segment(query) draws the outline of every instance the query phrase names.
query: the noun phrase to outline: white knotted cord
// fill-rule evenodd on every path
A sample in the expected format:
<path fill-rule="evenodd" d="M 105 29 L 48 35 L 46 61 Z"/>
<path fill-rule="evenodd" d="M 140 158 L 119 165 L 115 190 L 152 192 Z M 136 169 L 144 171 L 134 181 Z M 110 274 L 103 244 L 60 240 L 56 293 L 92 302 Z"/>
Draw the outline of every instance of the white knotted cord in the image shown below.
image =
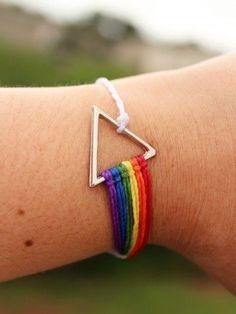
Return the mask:
<path fill-rule="evenodd" d="M 102 84 L 108 91 L 111 95 L 119 111 L 119 115 L 116 119 L 119 125 L 118 129 L 117 127 L 117 132 L 120 133 L 125 129 L 129 121 L 129 116 L 125 110 L 124 103 L 120 97 L 117 91 L 114 86 L 108 79 L 104 77 L 101 77 L 97 79 L 95 83 L 98 84 Z"/>

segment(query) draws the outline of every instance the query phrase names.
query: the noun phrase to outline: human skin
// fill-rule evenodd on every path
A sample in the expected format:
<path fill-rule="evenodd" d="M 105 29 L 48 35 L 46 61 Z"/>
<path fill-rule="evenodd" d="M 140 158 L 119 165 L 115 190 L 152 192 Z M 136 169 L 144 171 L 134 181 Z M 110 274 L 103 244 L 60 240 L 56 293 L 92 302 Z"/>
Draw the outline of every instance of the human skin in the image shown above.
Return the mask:
<path fill-rule="evenodd" d="M 157 156 L 148 162 L 152 173 L 153 189 L 153 214 L 150 243 L 165 246 L 188 258 L 218 280 L 232 292 L 236 293 L 236 102 L 236 54 L 229 54 L 194 66 L 174 71 L 147 74 L 115 80 L 113 82 L 125 103 L 126 109 L 130 116 L 129 128 L 157 149 Z M 107 191 L 104 183 L 90 189 L 88 185 L 91 105 L 96 104 L 113 117 L 117 117 L 117 112 L 110 96 L 103 86 L 93 84 L 74 87 L 40 88 L 4 88 L 0 89 L 0 246 L 0 280 L 3 281 L 53 268 L 111 250 L 113 245 L 111 221 Z M 118 135 L 110 125 L 101 120 L 100 137 L 99 165 L 100 170 L 105 169 L 139 153 L 140 149 L 122 135 Z"/>

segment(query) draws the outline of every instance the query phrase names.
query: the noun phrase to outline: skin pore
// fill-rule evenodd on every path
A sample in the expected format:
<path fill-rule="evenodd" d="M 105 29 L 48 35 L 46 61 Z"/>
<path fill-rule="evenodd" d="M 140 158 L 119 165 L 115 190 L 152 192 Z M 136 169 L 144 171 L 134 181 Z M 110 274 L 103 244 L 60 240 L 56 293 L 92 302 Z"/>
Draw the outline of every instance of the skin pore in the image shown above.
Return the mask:
<path fill-rule="evenodd" d="M 150 239 L 150 243 L 163 245 L 178 252 L 194 262 L 225 285 L 232 292 L 236 292 L 236 94 L 236 54 L 224 56 L 190 67 L 174 71 L 146 74 L 112 81 L 126 105 L 126 109 L 130 116 L 129 128 L 157 149 L 157 156 L 148 162 L 151 170 L 153 183 L 153 219 Z M 107 192 L 103 184 L 93 188 L 88 187 L 90 133 L 91 105 L 96 104 L 114 118 L 118 114 L 110 96 L 102 86 L 92 84 L 74 87 L 40 88 L 0 88 L 0 172 L 0 248 L 0 280 L 2 281 L 53 268 L 111 250 L 112 246 L 112 230 Z M 99 146 L 99 170 L 105 169 L 139 153 L 141 149 L 122 136 L 118 135 L 108 123 L 101 121 Z"/>

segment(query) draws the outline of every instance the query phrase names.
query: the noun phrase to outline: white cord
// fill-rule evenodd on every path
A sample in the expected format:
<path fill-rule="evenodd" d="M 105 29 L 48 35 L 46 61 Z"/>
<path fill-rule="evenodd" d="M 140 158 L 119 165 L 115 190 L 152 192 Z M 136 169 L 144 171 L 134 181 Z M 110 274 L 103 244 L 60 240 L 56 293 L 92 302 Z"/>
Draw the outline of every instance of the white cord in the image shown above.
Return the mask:
<path fill-rule="evenodd" d="M 129 121 L 129 116 L 125 110 L 124 104 L 117 91 L 114 86 L 107 78 L 103 77 L 99 78 L 98 78 L 95 83 L 98 84 L 102 84 L 108 91 L 111 95 L 119 111 L 119 115 L 116 119 L 119 125 L 118 129 L 117 127 L 117 132 L 120 133 L 125 129 Z"/>

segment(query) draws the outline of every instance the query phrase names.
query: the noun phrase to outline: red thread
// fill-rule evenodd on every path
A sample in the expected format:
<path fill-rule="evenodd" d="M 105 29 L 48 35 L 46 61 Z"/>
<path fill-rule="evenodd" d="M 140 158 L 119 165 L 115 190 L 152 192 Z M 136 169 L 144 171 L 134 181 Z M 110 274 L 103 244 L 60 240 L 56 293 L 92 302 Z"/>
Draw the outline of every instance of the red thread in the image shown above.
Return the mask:
<path fill-rule="evenodd" d="M 140 165 L 144 180 L 146 193 L 146 201 L 147 199 L 146 206 L 146 219 L 144 235 L 143 242 L 140 248 L 140 250 L 146 245 L 149 239 L 150 227 L 152 215 L 152 206 L 151 199 L 152 201 L 151 184 L 151 176 L 150 172 L 148 168 L 148 165 L 143 155 L 139 155 L 141 156 L 137 156 L 136 158 L 139 164 Z"/>

